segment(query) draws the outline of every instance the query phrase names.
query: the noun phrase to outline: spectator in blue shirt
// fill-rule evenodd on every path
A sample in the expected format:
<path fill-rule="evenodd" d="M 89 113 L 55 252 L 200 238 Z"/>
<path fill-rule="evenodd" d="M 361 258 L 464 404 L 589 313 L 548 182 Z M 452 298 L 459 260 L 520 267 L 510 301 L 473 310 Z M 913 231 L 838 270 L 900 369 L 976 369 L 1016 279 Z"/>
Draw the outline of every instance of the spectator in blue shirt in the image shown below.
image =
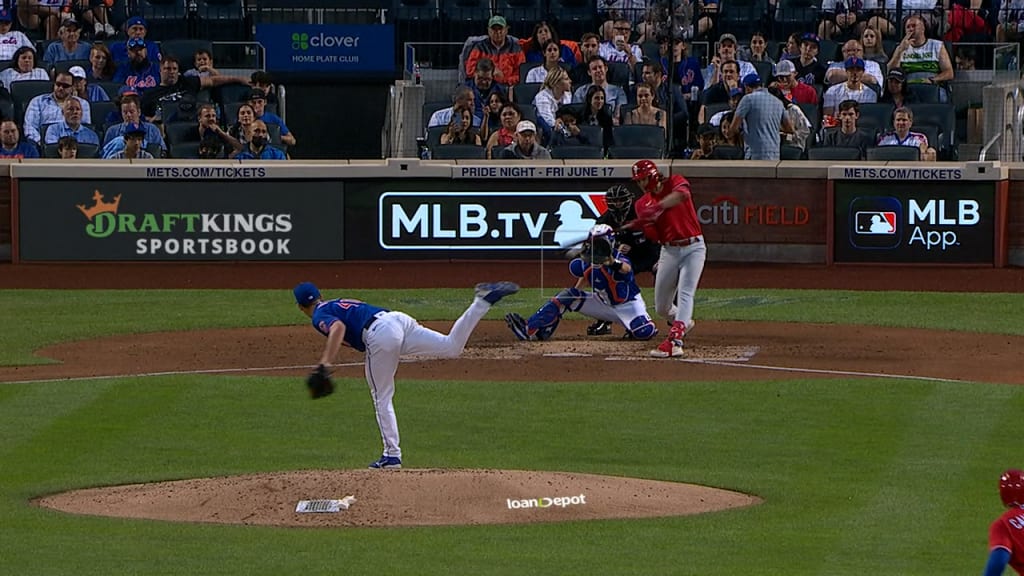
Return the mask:
<path fill-rule="evenodd" d="M 123 26 L 128 40 L 136 38 L 144 40 L 149 58 L 154 62 L 159 62 L 161 58 L 158 45 L 152 41 L 146 40 L 147 32 L 147 26 L 146 21 L 142 18 L 137 16 L 128 19 Z M 129 60 L 129 53 L 127 43 L 116 43 L 111 46 L 111 51 L 115 64 L 118 65 Z"/>
<path fill-rule="evenodd" d="M 154 61 L 149 58 L 147 44 L 144 40 L 137 38 L 132 38 L 125 43 L 128 51 L 128 61 L 120 64 L 115 72 L 114 81 L 123 84 L 128 88 L 140 94 L 147 89 L 155 87 L 160 84 L 160 66 L 158 61 Z"/>
<path fill-rule="evenodd" d="M 72 136 L 78 143 L 100 145 L 99 137 L 90 127 L 82 125 L 82 107 L 77 99 L 68 99 L 62 104 L 64 118 L 61 122 L 51 125 L 45 130 L 44 144 L 56 144 L 61 137 Z"/>
<path fill-rule="evenodd" d="M 79 98 L 72 93 L 73 87 L 71 74 L 64 72 L 58 72 L 54 80 L 54 89 L 52 93 L 44 94 L 34 97 L 29 103 L 24 116 L 24 125 L 25 137 L 34 142 L 40 142 L 42 138 L 43 125 L 59 123 L 63 118 L 63 103 L 69 99 L 75 99 L 80 103 L 83 111 L 82 121 L 87 124 L 92 123 L 91 110 L 88 101 Z"/>
<path fill-rule="evenodd" d="M 166 150 L 167 146 L 158 127 L 152 123 L 146 122 L 141 118 L 141 103 L 138 94 L 126 93 L 121 96 L 120 103 L 120 112 L 118 121 L 107 128 L 104 138 L 104 148 L 108 144 L 124 135 L 125 131 L 129 125 L 140 125 L 145 132 L 145 139 L 148 144 L 159 144 L 162 150 Z"/>
<path fill-rule="evenodd" d="M 0 158 L 39 158 L 39 152 L 37 147 L 33 143 L 20 140 L 20 132 L 16 123 L 12 120 L 5 120 L 0 125 Z"/>
<path fill-rule="evenodd" d="M 149 152 L 145 150 L 145 131 L 139 124 L 131 124 L 125 129 L 124 134 L 121 138 L 123 142 L 123 148 L 115 152 L 107 153 L 106 146 L 104 152 L 104 159 L 151 159 L 155 158 Z"/>
<path fill-rule="evenodd" d="M 254 88 L 250 94 L 249 101 L 253 108 L 257 119 L 269 125 L 278 125 L 280 128 L 281 140 L 284 145 L 291 146 L 295 146 L 296 140 L 293 134 L 291 134 L 284 122 L 280 117 L 275 114 L 265 111 L 266 101 L 266 97 L 265 93 Z"/>
<path fill-rule="evenodd" d="M 234 157 L 241 160 L 249 159 L 270 160 L 286 160 L 287 158 L 281 150 L 269 145 L 269 134 L 266 124 L 260 120 L 255 120 L 252 126 L 252 136 L 246 148 L 245 148 Z"/>
<path fill-rule="evenodd" d="M 58 32 L 60 41 L 50 43 L 44 53 L 43 60 L 47 67 L 52 68 L 59 62 L 74 60 L 88 60 L 90 53 L 90 45 L 79 41 L 81 33 L 81 25 L 73 18 L 67 18 L 62 22 Z"/>
<path fill-rule="evenodd" d="M 80 66 L 74 66 L 69 69 L 69 72 L 72 76 L 73 89 L 75 95 L 90 102 L 110 101 L 110 97 L 102 87 L 96 84 L 89 84 L 85 70 Z M 98 122 L 102 119 L 96 119 Z"/>

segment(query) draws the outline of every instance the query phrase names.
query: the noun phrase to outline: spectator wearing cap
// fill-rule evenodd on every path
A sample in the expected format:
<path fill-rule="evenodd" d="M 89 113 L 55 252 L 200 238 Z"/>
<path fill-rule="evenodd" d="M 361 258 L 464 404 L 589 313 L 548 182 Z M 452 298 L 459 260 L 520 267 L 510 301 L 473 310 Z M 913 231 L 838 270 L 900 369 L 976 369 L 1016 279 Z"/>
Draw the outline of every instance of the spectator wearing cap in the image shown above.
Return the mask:
<path fill-rule="evenodd" d="M 29 47 L 22 47 L 17 49 L 11 59 L 11 66 L 0 72 L 0 81 L 9 92 L 11 85 L 15 82 L 27 80 L 50 80 L 50 75 L 46 70 L 37 66 L 35 49 Z"/>
<path fill-rule="evenodd" d="M 781 101 L 763 88 L 761 79 L 756 73 L 744 77 L 742 81 L 746 94 L 740 102 L 727 130 L 728 134 L 734 136 L 742 132 L 744 136 L 745 150 L 745 158 L 752 160 L 779 160 L 781 149 L 781 132 L 790 133 L 794 132 L 794 128 Z"/>
<path fill-rule="evenodd" d="M 19 128 L 13 120 L 3 120 L 0 124 L 0 158 L 40 158 L 38 147 L 35 144 L 21 140 Z"/>
<path fill-rule="evenodd" d="M 738 44 L 735 35 L 729 33 L 721 34 L 718 44 L 718 49 L 704 73 L 705 84 L 704 88 L 709 88 L 720 81 L 720 70 L 724 62 L 735 61 L 739 68 L 739 73 L 738 78 L 742 78 L 748 75 L 756 73 L 756 70 L 750 62 L 742 61 L 737 58 L 737 48 Z"/>
<path fill-rule="evenodd" d="M 90 128 L 82 124 L 82 115 L 83 111 L 81 105 L 77 99 L 68 98 L 63 104 L 63 120 L 46 128 L 43 144 L 55 144 L 61 137 L 70 136 L 80 143 L 89 144 L 100 146 L 99 136 Z"/>
<path fill-rule="evenodd" d="M 905 36 L 894 49 L 888 64 L 888 69 L 901 68 L 905 74 L 907 83 L 941 84 L 950 81 L 954 78 L 954 70 L 950 56 L 943 42 L 937 39 L 926 37 L 925 20 L 919 15 L 910 15 L 905 22 Z M 943 89 L 939 96 L 948 96 Z"/>
<path fill-rule="evenodd" d="M 160 81 L 160 67 L 158 62 L 150 59 L 146 40 L 138 38 L 130 38 L 125 42 L 128 52 L 128 61 L 120 63 L 114 77 L 114 81 L 123 84 L 125 89 L 130 89 L 140 94 L 159 85 Z"/>
<path fill-rule="evenodd" d="M 193 55 L 193 68 L 184 72 L 184 76 L 216 76 L 220 74 L 214 66 L 211 51 L 205 48 L 198 48 Z"/>
<path fill-rule="evenodd" d="M 525 62 L 525 55 L 519 43 L 508 36 L 507 22 L 503 16 L 495 15 L 488 22 L 488 32 L 487 37 L 475 42 L 470 49 L 465 65 L 466 74 L 472 74 L 476 69 L 477 62 L 482 58 L 488 58 L 495 63 L 494 77 L 495 81 L 506 86 L 511 86 L 519 83 L 519 66 Z"/>
<path fill-rule="evenodd" d="M 893 68 L 888 71 L 886 77 L 886 82 L 879 101 L 885 103 L 893 104 L 895 108 L 905 107 L 906 105 L 917 103 L 919 100 L 915 92 L 910 91 L 907 84 L 904 72 L 901 68 Z"/>
<path fill-rule="evenodd" d="M 198 94 L 201 90 L 223 85 L 235 83 L 246 83 L 247 79 L 223 74 L 215 76 L 195 77 L 183 76 L 180 72 L 180 62 L 174 55 L 165 55 L 160 62 L 159 83 L 156 87 L 148 89 L 141 94 L 142 113 L 144 117 L 151 120 L 158 117 L 161 122 L 175 121 L 175 118 L 165 118 L 162 114 L 158 114 L 165 103 L 195 103 Z"/>
<path fill-rule="evenodd" d="M 689 44 L 681 37 L 671 37 L 666 35 L 659 38 L 659 51 L 661 67 L 666 77 L 666 85 L 670 80 L 667 76 L 671 71 L 674 75 L 670 83 L 679 87 L 685 100 L 697 101 L 693 97 L 693 88 L 697 88 L 698 95 L 704 88 L 705 84 L 702 70 L 698 59 L 689 55 Z M 671 67 L 669 62 L 671 56 Z"/>
<path fill-rule="evenodd" d="M 495 64 L 488 58 L 481 58 L 477 62 L 473 78 L 465 82 L 473 90 L 475 103 L 474 116 L 482 118 L 484 115 L 484 107 L 490 99 L 491 95 L 497 93 L 507 97 L 508 93 L 505 87 L 494 81 Z"/>
<path fill-rule="evenodd" d="M 277 105 L 277 101 L 276 90 L 271 77 L 268 72 L 261 70 L 255 70 L 250 77 L 249 84 L 251 88 L 262 90 L 266 96 L 268 104 Z"/>
<path fill-rule="evenodd" d="M 537 130 L 535 124 L 528 120 L 522 120 L 517 124 L 516 133 L 513 143 L 507 147 L 501 150 L 500 158 L 505 159 L 551 159 L 550 153 L 546 148 L 542 147 L 538 141 Z"/>
<path fill-rule="evenodd" d="M 846 82 L 831 87 L 823 94 L 823 115 L 833 116 L 839 103 L 846 100 L 853 100 L 863 104 L 877 102 L 877 94 L 875 90 L 865 85 L 862 81 L 865 68 L 865 61 L 857 57 L 849 57 L 844 62 L 847 78 Z"/>
<path fill-rule="evenodd" d="M 162 150 L 168 149 L 158 126 L 142 120 L 140 98 L 136 93 L 125 93 L 120 96 L 119 108 L 121 121 L 110 124 L 105 133 L 103 141 L 104 147 L 116 140 L 121 139 L 129 126 L 141 126 L 145 133 L 145 141 L 150 144 L 158 144 Z"/>
<path fill-rule="evenodd" d="M 15 51 L 22 47 L 34 48 L 33 44 L 22 31 L 12 31 L 12 15 L 9 9 L 0 9 L 0 61 L 9 60 L 13 57 Z"/>
<path fill-rule="evenodd" d="M 290 131 L 281 117 L 271 112 L 266 111 L 266 95 L 261 91 L 253 89 L 249 98 L 249 103 L 254 109 L 256 120 L 261 121 L 268 125 L 275 125 L 279 127 L 280 131 L 281 143 L 287 146 L 296 146 L 296 138 Z M 475 123 L 478 127 L 481 123 Z"/>
<path fill-rule="evenodd" d="M 24 132 L 27 139 L 37 143 L 41 142 L 42 136 L 42 127 L 47 124 L 58 124 L 64 117 L 64 104 L 69 99 L 75 99 L 80 103 L 82 110 L 82 122 L 88 124 L 92 122 L 89 102 L 73 95 L 73 79 L 69 72 L 57 72 L 53 81 L 54 88 L 52 93 L 43 94 L 31 99 L 26 109 L 24 120 Z"/>
<path fill-rule="evenodd" d="M 869 14 L 864 5 L 869 3 L 862 0 L 822 0 L 820 14 L 821 20 L 818 27 L 818 33 L 822 38 L 829 39 L 838 36 L 856 36 L 866 27 Z M 876 4 L 876 1 L 869 4 Z"/>
<path fill-rule="evenodd" d="M 819 84 L 823 84 L 827 68 L 817 59 L 820 48 L 820 39 L 815 33 L 806 33 L 801 36 L 800 51 L 800 57 L 796 59 L 791 59 L 796 69 L 796 76 L 797 80 L 809 85 Z"/>
<path fill-rule="evenodd" d="M 248 159 L 267 160 L 287 160 L 286 155 L 279 149 L 274 147 L 269 144 L 269 133 L 267 129 L 267 125 L 261 120 L 255 120 L 252 126 L 252 134 L 247 146 L 240 152 L 234 158 L 242 160 Z"/>
<path fill-rule="evenodd" d="M 864 60 L 865 66 L 861 81 L 877 91 L 881 89 L 883 82 L 883 76 L 881 68 L 878 62 L 866 59 L 864 55 L 864 47 L 858 39 L 852 39 L 844 43 L 842 48 L 843 60 L 830 64 L 826 73 L 826 84 L 833 85 L 847 81 L 845 66 L 845 61 L 850 58 L 858 58 Z"/>
<path fill-rule="evenodd" d="M 728 115 L 733 116 L 741 100 L 745 94 L 745 90 L 740 87 L 735 87 L 730 90 L 729 99 L 729 108 L 721 111 L 717 112 L 708 119 L 707 123 L 714 127 L 720 127 L 724 118 Z"/>
<path fill-rule="evenodd" d="M 43 60 L 47 67 L 52 68 L 59 62 L 74 60 L 85 60 L 89 58 L 90 50 L 90 45 L 80 41 L 81 27 L 78 21 L 73 18 L 67 18 L 62 21 L 58 30 L 59 42 L 53 42 L 48 45 L 43 56 Z"/>
<path fill-rule="evenodd" d="M 690 159 L 696 160 L 703 159 L 710 159 L 718 142 L 719 129 L 713 125 L 706 123 L 698 127 L 697 138 L 699 147 L 691 153 Z"/>
<path fill-rule="evenodd" d="M 799 104 L 803 103 L 817 105 L 819 101 L 817 91 L 812 87 L 796 80 L 796 68 L 792 61 L 788 60 L 782 60 L 775 65 L 774 72 L 775 81 L 773 85 L 777 86 L 790 101 Z"/>
<path fill-rule="evenodd" d="M 836 147 L 857 148 L 860 153 L 860 159 L 865 159 L 867 148 L 874 145 L 876 139 L 858 127 L 859 117 L 859 103 L 852 100 L 840 102 L 838 109 L 838 126 L 826 130 L 821 145 L 827 147 Z"/>
<path fill-rule="evenodd" d="M 148 57 L 155 62 L 159 62 L 161 58 L 159 47 L 156 43 L 146 39 L 148 28 L 146 21 L 140 17 L 136 16 L 130 18 L 125 22 L 124 27 L 125 32 L 128 39 L 138 38 L 145 42 Z M 111 45 L 111 51 L 115 64 L 118 65 L 129 60 L 129 52 L 127 42 L 123 43 L 118 42 Z"/>
<path fill-rule="evenodd" d="M 126 126 L 123 135 L 123 148 L 117 151 L 107 154 L 105 149 L 104 159 L 153 159 L 152 154 L 145 150 L 145 139 L 146 131 L 140 124 L 130 124 Z"/>
<path fill-rule="evenodd" d="M 601 43 L 599 47 L 599 54 L 608 62 L 620 62 L 628 64 L 632 71 L 635 67 L 636 63 L 643 59 L 642 49 L 636 44 L 631 44 L 632 27 L 630 21 L 624 18 L 618 18 L 613 21 L 614 34 L 612 39 Z"/>
<path fill-rule="evenodd" d="M 68 70 L 73 79 L 73 87 L 75 95 L 90 102 L 99 102 L 110 101 L 110 97 L 103 88 L 96 84 L 92 84 L 88 83 L 86 71 L 80 66 L 72 66 Z"/>

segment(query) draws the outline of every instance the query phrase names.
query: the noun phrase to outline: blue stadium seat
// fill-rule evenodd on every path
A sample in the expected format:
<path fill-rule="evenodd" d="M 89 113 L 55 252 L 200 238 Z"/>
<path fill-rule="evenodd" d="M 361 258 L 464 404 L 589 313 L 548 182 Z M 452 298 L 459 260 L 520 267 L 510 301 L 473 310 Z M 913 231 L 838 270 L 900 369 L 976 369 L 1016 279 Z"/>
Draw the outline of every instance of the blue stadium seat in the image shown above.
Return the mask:
<path fill-rule="evenodd" d="M 212 44 L 209 40 L 187 39 L 173 39 L 161 42 L 160 49 L 162 56 L 171 55 L 175 56 L 180 61 L 181 67 L 181 72 L 192 68 L 193 64 L 195 51 L 201 48 L 207 50 L 212 54 Z"/>
<path fill-rule="evenodd" d="M 882 146 L 867 148 L 867 161 L 915 161 L 920 160 L 920 149 L 915 147 L 903 146 Z"/>
<path fill-rule="evenodd" d="M 604 159 L 604 149 L 600 146 L 578 145 L 567 145 L 563 146 L 553 147 L 550 151 L 552 159 Z"/>
<path fill-rule="evenodd" d="M 244 0 L 198 0 L 198 16 L 197 33 L 200 38 L 212 40 L 233 41 L 243 41 L 247 39 Z"/>
<path fill-rule="evenodd" d="M 154 39 L 184 37 L 188 36 L 186 0 L 137 0 L 137 13 L 147 21 L 147 37 Z M 124 41 L 122 36 L 120 42 Z"/>
<path fill-rule="evenodd" d="M 496 0 L 496 13 L 504 16 L 513 30 L 525 35 L 531 32 L 534 25 L 538 22 L 545 19 L 547 11 L 546 0 Z"/>
<path fill-rule="evenodd" d="M 450 144 L 448 145 L 440 145 L 431 149 L 432 159 L 486 159 L 486 149 L 482 146 L 462 144 Z"/>
<path fill-rule="evenodd" d="M 550 0 L 550 14 L 559 33 L 562 38 L 578 41 L 584 33 L 597 30 L 597 14 L 595 2 L 591 0 Z"/>

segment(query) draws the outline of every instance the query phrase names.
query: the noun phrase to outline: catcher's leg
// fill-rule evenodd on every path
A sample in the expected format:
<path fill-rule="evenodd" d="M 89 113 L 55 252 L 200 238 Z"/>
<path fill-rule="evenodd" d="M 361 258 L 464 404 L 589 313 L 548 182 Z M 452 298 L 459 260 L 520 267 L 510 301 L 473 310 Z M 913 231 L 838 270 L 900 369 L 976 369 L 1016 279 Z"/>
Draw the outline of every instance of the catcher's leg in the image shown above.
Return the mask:
<path fill-rule="evenodd" d="M 519 329 L 521 317 L 516 314 L 508 314 L 505 319 L 518 338 L 526 340 L 547 340 L 552 336 L 565 312 L 570 311 L 579 311 L 586 301 L 591 299 L 589 294 L 575 288 L 569 288 L 563 290 L 547 302 L 525 322 L 525 338 Z"/>
<path fill-rule="evenodd" d="M 646 311 L 646 304 L 641 296 L 637 296 L 634 300 L 617 305 L 613 309 L 617 316 L 619 322 L 627 329 L 626 338 L 640 340 L 649 340 L 658 334 L 657 327 Z"/>
<path fill-rule="evenodd" d="M 378 319 L 365 334 L 364 341 L 366 345 L 365 374 L 370 391 L 383 444 L 383 456 L 401 458 L 400 440 L 396 414 L 392 402 L 395 390 L 395 376 L 399 362 L 405 330 L 403 315 L 399 313 L 389 313 Z"/>

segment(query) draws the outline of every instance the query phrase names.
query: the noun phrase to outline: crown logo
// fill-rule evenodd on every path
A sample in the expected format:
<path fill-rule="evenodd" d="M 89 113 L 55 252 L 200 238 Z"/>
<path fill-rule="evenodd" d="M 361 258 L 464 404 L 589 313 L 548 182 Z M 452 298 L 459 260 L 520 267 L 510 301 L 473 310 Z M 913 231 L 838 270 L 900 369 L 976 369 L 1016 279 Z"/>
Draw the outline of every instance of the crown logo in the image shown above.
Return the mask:
<path fill-rule="evenodd" d="M 108 212 L 115 214 L 117 213 L 121 195 L 119 194 L 113 198 L 113 202 L 104 202 L 104 196 L 96 189 L 93 196 L 94 205 L 87 209 L 85 204 L 79 204 L 75 206 L 91 221 L 98 214 Z"/>

